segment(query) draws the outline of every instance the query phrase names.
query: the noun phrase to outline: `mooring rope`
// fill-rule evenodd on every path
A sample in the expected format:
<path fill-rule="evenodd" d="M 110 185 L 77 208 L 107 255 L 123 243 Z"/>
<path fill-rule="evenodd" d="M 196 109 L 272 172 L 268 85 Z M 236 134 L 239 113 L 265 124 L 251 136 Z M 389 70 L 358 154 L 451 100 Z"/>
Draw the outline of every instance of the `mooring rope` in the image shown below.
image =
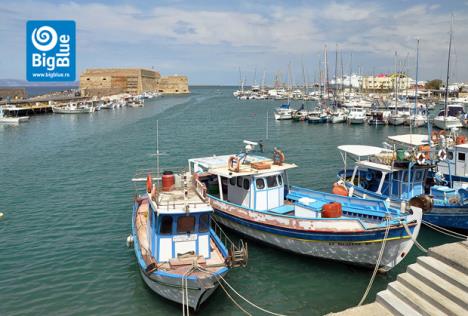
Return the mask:
<path fill-rule="evenodd" d="M 468 240 L 468 236 L 465 235 L 460 233 L 455 232 L 440 226 L 434 224 L 423 220 L 422 223 L 424 224 L 428 227 L 434 230 L 451 237 L 460 239 L 464 240 Z"/>
<path fill-rule="evenodd" d="M 409 235 L 411 239 L 418 248 L 422 251 L 426 253 L 429 251 L 421 245 L 416 239 L 411 232 L 408 226 L 406 221 L 402 221 L 402 223 L 405 229 L 407 234 Z"/>
<path fill-rule="evenodd" d="M 379 254 L 373 273 L 369 283 L 364 294 L 359 303 L 358 306 L 361 306 L 362 304 L 365 300 L 372 286 L 375 279 L 375 277 L 380 266 L 384 251 L 387 239 L 390 228 L 390 221 L 388 215 L 386 218 L 386 228 L 383 240 L 382 241 L 382 246 L 380 250 Z"/>
<path fill-rule="evenodd" d="M 221 282 L 221 280 L 238 296 L 246 302 L 255 308 L 268 314 L 274 315 L 277 316 L 286 316 L 286 315 L 273 312 L 265 309 L 261 307 L 250 301 L 235 290 L 224 278 L 220 275 L 215 274 L 207 270 L 200 267 L 198 267 L 199 270 L 208 274 L 215 276 L 215 277 L 220 285 L 225 291 L 228 296 L 229 296 L 228 292 L 226 291 Z M 236 302 L 231 298 L 236 305 L 237 306 L 243 311 L 249 315 L 251 315 L 249 313 L 239 306 L 237 302 Z"/>

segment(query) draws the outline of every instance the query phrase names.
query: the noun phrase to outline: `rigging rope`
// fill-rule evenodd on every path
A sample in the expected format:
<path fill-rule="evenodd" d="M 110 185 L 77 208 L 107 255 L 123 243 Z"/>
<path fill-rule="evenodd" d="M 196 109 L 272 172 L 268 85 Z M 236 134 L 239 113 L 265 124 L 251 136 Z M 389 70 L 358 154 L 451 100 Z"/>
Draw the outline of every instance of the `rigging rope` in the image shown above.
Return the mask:
<path fill-rule="evenodd" d="M 455 232 L 445 228 L 426 221 L 422 219 L 422 223 L 426 225 L 428 227 L 443 234 L 447 235 L 451 237 L 460 239 L 464 240 L 468 240 L 468 236 L 465 235 L 460 233 Z"/>
<path fill-rule="evenodd" d="M 243 296 L 234 289 L 221 275 L 217 275 L 207 270 L 200 267 L 198 267 L 199 270 L 206 273 L 210 274 L 216 277 L 218 281 L 218 282 L 223 289 L 224 289 L 223 284 L 222 286 L 221 280 L 238 296 L 246 302 L 255 308 L 268 314 L 274 315 L 277 316 L 285 316 L 284 314 L 280 314 L 278 313 L 272 312 L 261 307 L 250 301 Z M 250 314 L 243 309 L 241 308 L 244 312 L 250 315 Z M 228 294 L 226 290 L 224 291 Z M 237 303 L 235 304 L 239 307 Z"/>
<path fill-rule="evenodd" d="M 418 248 L 422 251 L 426 253 L 429 251 L 423 247 L 416 239 L 412 234 L 408 226 L 406 221 L 402 221 L 402 223 L 404 227 L 406 232 L 410 237 L 411 239 Z"/>
<path fill-rule="evenodd" d="M 361 306 L 362 304 L 365 300 L 372 286 L 375 279 L 375 277 L 380 266 L 384 251 L 387 239 L 390 228 L 390 221 L 388 215 L 386 218 L 386 228 L 383 240 L 382 241 L 382 246 L 380 250 L 379 254 L 373 273 L 369 283 L 364 294 L 359 303 L 358 306 Z"/>

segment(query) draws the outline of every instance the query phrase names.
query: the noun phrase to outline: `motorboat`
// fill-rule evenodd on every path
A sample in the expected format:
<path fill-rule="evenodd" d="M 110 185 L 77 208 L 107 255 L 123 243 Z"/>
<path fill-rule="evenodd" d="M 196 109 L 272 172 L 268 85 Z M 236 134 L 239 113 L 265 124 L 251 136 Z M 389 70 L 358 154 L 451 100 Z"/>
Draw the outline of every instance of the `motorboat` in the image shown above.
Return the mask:
<path fill-rule="evenodd" d="M 422 212 L 419 208 L 401 210 L 387 207 L 383 201 L 373 201 L 327 193 L 290 185 L 291 180 L 286 171 L 298 167 L 293 163 L 287 162 L 283 151 L 275 148 L 271 157 L 265 157 L 256 151 L 257 142 L 245 141 L 245 149 L 239 153 L 216 156 L 210 155 L 189 160 L 191 173 L 198 174 L 197 178 L 203 183 L 219 187 L 207 195 L 214 210 L 216 220 L 227 227 L 251 238 L 278 248 L 297 254 L 344 262 L 350 264 L 371 267 L 376 267 L 380 251 L 383 255 L 378 267 L 383 271 L 388 271 L 397 265 L 408 253 L 411 249 L 420 229 Z M 385 249 L 381 250 L 384 237 L 386 241 Z"/>
<path fill-rule="evenodd" d="M 207 187 L 197 179 L 197 174 L 190 174 L 186 172 L 173 172 L 165 171 L 161 177 L 153 178 L 150 172 L 146 177 L 146 188 L 134 199 L 132 221 L 132 233 L 127 240 L 133 245 L 137 262 L 141 276 L 148 287 L 159 295 L 167 299 L 184 305 L 184 313 L 189 306 L 195 310 L 213 294 L 223 279 L 232 268 L 246 264 L 246 247 L 239 251 L 232 242 L 228 245 L 220 240 L 230 240 L 212 218 L 213 209 L 206 197 Z M 144 176 L 137 174 L 133 181 L 137 183 L 145 181 Z"/>
<path fill-rule="evenodd" d="M 347 120 L 348 124 L 362 124 L 365 122 L 366 118 L 366 111 L 362 108 L 357 107 L 353 107 L 349 109 L 349 111 Z"/>

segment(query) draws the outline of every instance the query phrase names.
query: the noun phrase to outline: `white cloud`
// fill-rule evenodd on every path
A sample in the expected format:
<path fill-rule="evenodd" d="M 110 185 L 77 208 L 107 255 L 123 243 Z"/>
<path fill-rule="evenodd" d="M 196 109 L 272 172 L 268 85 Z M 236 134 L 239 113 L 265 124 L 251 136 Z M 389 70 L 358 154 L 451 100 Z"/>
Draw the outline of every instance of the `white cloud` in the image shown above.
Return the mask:
<path fill-rule="evenodd" d="M 437 5 L 415 5 L 391 10 L 378 5 L 364 5 L 359 2 L 334 2 L 322 5 L 284 6 L 273 5 L 260 8 L 254 6 L 247 11 L 233 11 L 225 9 L 209 8 L 186 9 L 182 7 L 160 6 L 141 8 L 134 4 L 122 5 L 95 3 L 82 4 L 70 2 L 57 5 L 44 1 L 34 2 L 10 2 L 7 9 L 0 9 L 0 33 L 2 40 L 12 49 L 0 51 L 0 57 L 4 60 L 15 60 L 22 65 L 25 57 L 16 55 L 24 50 L 24 22 L 29 19 L 72 19 L 77 21 L 79 57 L 85 67 L 92 61 L 100 60 L 114 56 L 122 58 L 133 56 L 152 55 L 151 63 L 161 54 L 154 47 L 162 44 L 192 57 L 190 50 L 205 47 L 206 57 L 226 67 L 236 67 L 240 64 L 261 64 L 265 61 L 287 64 L 287 59 L 304 57 L 316 63 L 317 57 L 327 42 L 331 48 L 337 41 L 342 49 L 360 54 L 374 54 L 376 58 L 370 58 L 367 63 L 384 58 L 390 61 L 396 49 L 402 56 L 409 52 L 414 56 L 415 38 L 421 38 L 421 52 L 423 63 L 439 65 L 446 56 L 450 15 L 439 11 Z M 458 10 L 455 22 L 455 42 L 456 52 L 460 57 L 468 54 L 468 26 L 467 11 Z M 460 71 L 468 74 L 466 60 L 458 58 Z M 220 52 L 224 53 L 225 62 L 215 60 Z M 178 65 L 175 56 L 167 65 Z M 190 60 L 198 69 L 202 66 L 195 60 Z M 142 59 L 141 64 L 150 62 Z"/>

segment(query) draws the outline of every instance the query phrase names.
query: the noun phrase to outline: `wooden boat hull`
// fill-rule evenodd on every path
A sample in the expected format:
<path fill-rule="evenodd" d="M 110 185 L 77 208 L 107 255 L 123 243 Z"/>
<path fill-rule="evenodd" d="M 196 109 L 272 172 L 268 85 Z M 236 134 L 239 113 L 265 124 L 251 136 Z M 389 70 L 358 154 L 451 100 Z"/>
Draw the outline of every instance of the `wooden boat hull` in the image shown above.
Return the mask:
<path fill-rule="evenodd" d="M 149 276 L 140 269 L 141 275 L 144 281 L 150 289 L 162 297 L 180 304 L 182 303 L 182 295 L 183 291 L 182 284 L 182 280 L 183 279 L 168 275 L 163 275 L 159 273 L 154 273 Z M 219 285 L 219 284 L 215 276 L 208 276 L 204 279 L 196 278 L 189 278 L 187 283 L 188 301 L 188 305 L 195 310 L 213 294 Z M 219 275 L 224 276 L 227 272 L 227 271 Z"/>
<path fill-rule="evenodd" d="M 299 254 L 332 260 L 340 261 L 351 264 L 371 267 L 375 266 L 382 244 L 385 228 L 381 228 L 373 230 L 347 231 L 326 231 L 319 229 L 324 220 L 302 219 L 295 219 L 263 213 L 229 204 L 216 199 L 211 199 L 217 221 L 230 228 L 245 235 L 273 246 Z M 390 228 L 384 253 L 380 267 L 382 271 L 388 271 L 398 264 L 408 253 L 414 244 L 401 224 Z M 420 230 L 422 212 L 414 213 L 414 221 L 408 226 L 415 238 Z M 295 226 L 300 229 L 290 229 L 275 225 L 279 223 Z M 341 219 L 332 219 L 339 221 Z"/>

